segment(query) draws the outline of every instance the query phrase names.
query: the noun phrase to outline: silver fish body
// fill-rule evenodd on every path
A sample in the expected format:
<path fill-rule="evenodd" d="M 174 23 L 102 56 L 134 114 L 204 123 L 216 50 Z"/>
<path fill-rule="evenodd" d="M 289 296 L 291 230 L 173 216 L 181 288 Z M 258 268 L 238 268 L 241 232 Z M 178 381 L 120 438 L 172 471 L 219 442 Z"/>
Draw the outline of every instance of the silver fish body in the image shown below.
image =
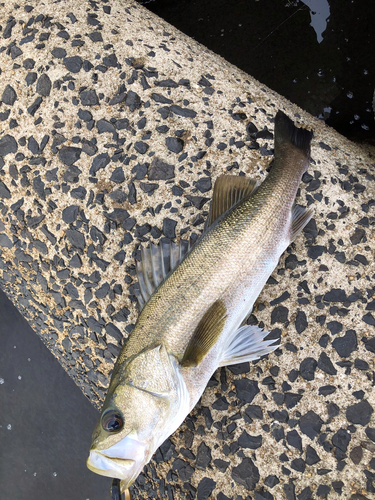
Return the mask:
<path fill-rule="evenodd" d="M 275 160 L 267 179 L 258 187 L 246 177 L 222 176 L 216 182 L 207 227 L 201 238 L 191 249 L 178 245 L 153 247 L 143 251 L 143 258 L 138 270 L 144 305 L 134 329 L 122 350 L 116 363 L 100 419 L 94 432 L 88 467 L 96 473 L 119 478 L 126 487 L 131 484 L 162 442 L 177 429 L 197 402 L 217 367 L 256 359 L 276 348 L 272 341 L 264 340 L 268 333 L 255 326 L 243 325 L 264 285 L 277 264 L 280 256 L 311 218 L 312 212 L 293 205 L 303 173 L 308 169 L 312 132 L 297 128 L 283 113 L 277 112 L 275 128 Z"/>

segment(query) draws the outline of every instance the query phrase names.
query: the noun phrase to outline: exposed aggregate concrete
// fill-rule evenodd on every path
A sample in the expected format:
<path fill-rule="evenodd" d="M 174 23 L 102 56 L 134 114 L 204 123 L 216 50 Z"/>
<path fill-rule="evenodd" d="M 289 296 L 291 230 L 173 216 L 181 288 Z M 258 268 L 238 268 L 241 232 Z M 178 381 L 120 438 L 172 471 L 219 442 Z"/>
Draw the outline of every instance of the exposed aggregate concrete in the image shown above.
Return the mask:
<path fill-rule="evenodd" d="M 280 338 L 283 346 L 264 360 L 217 370 L 199 404 L 178 431 L 161 447 L 134 487 L 135 498 L 261 499 L 372 498 L 375 491 L 375 368 L 374 364 L 375 342 L 375 183 L 374 150 L 356 146 L 132 1 L 37 1 L 0 3 L 0 268 L 1 286 L 95 407 L 101 406 L 116 356 L 137 319 L 134 259 L 140 257 L 140 244 L 165 238 L 197 237 L 203 228 L 215 179 L 220 173 L 243 174 L 263 180 L 273 153 L 274 116 L 278 109 L 314 130 L 311 165 L 301 184 L 299 204 L 315 207 L 315 215 L 300 237 L 288 248 L 260 296 L 248 321 L 270 330 L 270 338 Z"/>

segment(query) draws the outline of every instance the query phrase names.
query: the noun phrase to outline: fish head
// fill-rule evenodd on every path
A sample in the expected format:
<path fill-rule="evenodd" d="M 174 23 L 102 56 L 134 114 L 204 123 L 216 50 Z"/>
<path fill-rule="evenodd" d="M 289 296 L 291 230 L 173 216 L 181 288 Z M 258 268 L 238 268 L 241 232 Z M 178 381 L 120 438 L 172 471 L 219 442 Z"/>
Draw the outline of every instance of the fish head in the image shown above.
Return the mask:
<path fill-rule="evenodd" d="M 170 434 L 174 432 L 184 419 L 189 410 L 189 396 L 177 363 L 173 357 L 168 354 L 164 346 L 160 345 L 142 352 L 114 371 L 108 393 L 104 403 L 99 420 L 93 433 L 90 453 L 87 463 L 88 468 L 98 474 L 120 479 L 125 488 L 130 486 L 157 449 Z"/>

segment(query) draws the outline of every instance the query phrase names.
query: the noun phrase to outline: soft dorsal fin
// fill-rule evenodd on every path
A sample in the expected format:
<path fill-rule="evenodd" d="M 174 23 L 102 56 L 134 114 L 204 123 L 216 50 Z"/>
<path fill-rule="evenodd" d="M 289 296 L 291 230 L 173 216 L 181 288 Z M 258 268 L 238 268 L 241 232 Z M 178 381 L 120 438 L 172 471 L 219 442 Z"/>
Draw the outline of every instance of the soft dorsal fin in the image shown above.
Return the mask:
<path fill-rule="evenodd" d="M 227 316 L 226 312 L 226 308 L 221 299 L 212 304 L 199 323 L 187 347 L 181 362 L 181 367 L 186 367 L 197 366 L 215 344 L 220 336 L 224 327 Z"/>
<path fill-rule="evenodd" d="M 182 240 L 178 243 L 161 241 L 158 245 L 151 243 L 146 247 L 141 247 L 141 261 L 137 262 L 136 266 L 139 288 L 140 289 L 135 291 L 141 311 L 150 297 L 157 288 L 166 278 L 180 263 L 192 247 L 192 241 Z"/>
<path fill-rule="evenodd" d="M 291 238 L 291 242 L 293 241 L 308 223 L 312 217 L 314 213 L 314 209 L 307 209 L 302 207 L 298 205 L 294 205 L 292 209 L 292 219 Z"/>
<path fill-rule="evenodd" d="M 210 209 L 205 228 L 207 228 L 220 217 L 244 198 L 252 194 L 257 189 L 257 181 L 243 176 L 221 175 L 223 176 L 218 177 L 215 183 L 213 193 Z"/>

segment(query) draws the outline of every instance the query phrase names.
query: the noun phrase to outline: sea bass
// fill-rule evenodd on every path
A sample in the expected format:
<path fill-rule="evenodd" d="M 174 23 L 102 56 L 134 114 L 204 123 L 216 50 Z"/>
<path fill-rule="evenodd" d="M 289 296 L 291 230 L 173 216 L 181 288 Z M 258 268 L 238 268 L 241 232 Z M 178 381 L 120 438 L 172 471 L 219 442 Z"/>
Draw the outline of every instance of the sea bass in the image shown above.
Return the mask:
<path fill-rule="evenodd" d="M 280 110 L 275 119 L 275 155 L 272 167 L 265 181 L 258 187 L 256 182 L 244 176 L 220 176 L 215 183 L 210 210 L 204 233 L 191 249 L 189 243 L 151 245 L 142 250 L 142 258 L 137 268 L 140 290 L 139 302 L 142 309 L 134 329 L 122 349 L 114 368 L 108 392 L 94 433 L 87 465 L 93 472 L 121 480 L 122 489 L 129 487 L 156 450 L 181 424 L 200 398 L 211 376 L 218 367 L 257 359 L 278 347 L 273 340 L 264 340 L 269 332 L 245 323 L 254 303 L 282 254 L 311 218 L 313 212 L 295 205 L 295 198 L 303 174 L 309 166 L 312 132 L 297 126 Z"/>

